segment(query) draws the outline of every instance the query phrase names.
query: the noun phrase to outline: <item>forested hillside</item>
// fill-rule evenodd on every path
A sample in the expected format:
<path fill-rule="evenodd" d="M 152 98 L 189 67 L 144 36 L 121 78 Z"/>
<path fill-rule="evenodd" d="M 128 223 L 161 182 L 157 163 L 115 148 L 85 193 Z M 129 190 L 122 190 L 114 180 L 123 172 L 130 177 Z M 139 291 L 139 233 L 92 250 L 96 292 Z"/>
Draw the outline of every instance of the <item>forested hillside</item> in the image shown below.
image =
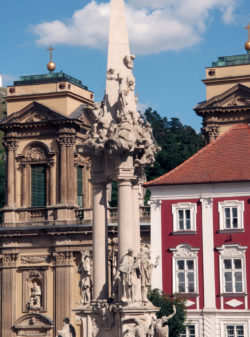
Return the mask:
<path fill-rule="evenodd" d="M 159 113 L 149 108 L 145 112 L 145 117 L 152 127 L 154 136 L 157 144 L 162 148 L 156 156 L 156 160 L 154 165 L 146 169 L 147 180 L 151 180 L 160 176 L 171 170 L 182 163 L 205 145 L 201 134 L 196 132 L 191 126 L 183 125 L 178 118 L 172 118 L 169 120 L 165 117 L 161 117 Z"/>

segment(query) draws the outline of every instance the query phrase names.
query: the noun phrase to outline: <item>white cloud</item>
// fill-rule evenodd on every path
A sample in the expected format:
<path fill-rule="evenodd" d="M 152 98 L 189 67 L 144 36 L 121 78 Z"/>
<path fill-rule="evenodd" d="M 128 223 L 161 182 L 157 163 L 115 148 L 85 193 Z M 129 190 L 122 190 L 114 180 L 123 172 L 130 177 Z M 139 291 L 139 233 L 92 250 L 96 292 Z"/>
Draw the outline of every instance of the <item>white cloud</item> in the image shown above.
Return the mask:
<path fill-rule="evenodd" d="M 132 0 L 128 0 L 127 6 L 127 17 L 131 48 L 134 53 L 141 54 L 150 54 L 170 50 L 178 50 L 192 46 L 200 41 L 209 21 L 211 20 L 215 10 L 220 11 L 222 16 L 223 21 L 227 24 L 233 21 L 236 4 L 236 0 Z M 44 22 L 31 27 L 31 31 L 38 36 L 37 43 L 42 45 L 57 44 L 63 44 L 81 46 L 85 46 L 95 48 L 105 48 L 107 44 L 109 13 L 109 3 L 99 3 L 93 1 L 74 13 L 72 17 L 66 23 L 58 20 L 48 22 Z"/>
<path fill-rule="evenodd" d="M 14 75 L 6 74 L 1 74 L 2 76 L 3 84 L 4 86 L 11 85 L 12 85 L 14 81 L 18 79 L 18 76 Z"/>

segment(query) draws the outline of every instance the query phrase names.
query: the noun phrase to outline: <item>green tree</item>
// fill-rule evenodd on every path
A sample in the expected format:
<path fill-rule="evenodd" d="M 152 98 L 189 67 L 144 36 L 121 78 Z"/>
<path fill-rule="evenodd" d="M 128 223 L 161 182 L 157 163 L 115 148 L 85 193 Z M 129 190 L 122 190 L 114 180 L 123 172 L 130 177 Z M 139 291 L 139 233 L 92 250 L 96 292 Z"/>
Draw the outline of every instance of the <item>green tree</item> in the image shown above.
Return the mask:
<path fill-rule="evenodd" d="M 173 311 L 173 305 L 177 306 L 176 307 L 176 314 L 168 321 L 169 331 L 169 336 L 174 337 L 179 337 L 181 333 L 185 332 L 185 321 L 186 317 L 185 306 L 184 300 L 177 294 L 172 296 L 167 295 L 158 289 L 154 289 L 149 293 L 148 297 L 151 302 L 155 306 L 161 309 L 157 312 L 157 318 L 161 318 L 163 316 L 169 316 Z"/>
<path fill-rule="evenodd" d="M 204 146 L 204 142 L 201 134 L 196 132 L 191 126 L 183 125 L 178 118 L 173 118 L 169 121 L 166 117 L 161 117 L 160 114 L 151 108 L 149 108 L 144 112 L 145 117 L 152 127 L 154 137 L 157 143 L 161 148 L 161 149 L 156 156 L 155 162 L 153 166 L 146 169 L 147 180 L 152 180 L 164 174 L 173 169 L 191 156 Z"/>

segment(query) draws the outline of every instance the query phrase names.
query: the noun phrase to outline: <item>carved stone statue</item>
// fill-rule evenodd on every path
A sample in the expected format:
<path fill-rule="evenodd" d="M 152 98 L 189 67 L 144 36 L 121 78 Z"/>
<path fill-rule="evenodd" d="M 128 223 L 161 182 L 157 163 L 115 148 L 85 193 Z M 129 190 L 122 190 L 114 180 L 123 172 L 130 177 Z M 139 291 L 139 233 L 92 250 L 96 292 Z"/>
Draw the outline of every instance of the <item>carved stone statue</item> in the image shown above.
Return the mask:
<path fill-rule="evenodd" d="M 176 308 L 174 304 L 173 308 L 173 312 L 172 314 L 168 316 L 164 316 L 158 319 L 152 319 L 151 327 L 150 330 L 149 337 L 169 337 L 169 329 L 168 325 L 164 325 L 176 314 Z"/>
<path fill-rule="evenodd" d="M 32 282 L 30 289 L 30 297 L 27 306 L 30 309 L 41 309 L 41 289 L 40 285 L 36 284 L 38 283 L 34 281 L 35 282 Z"/>
<path fill-rule="evenodd" d="M 146 246 L 142 246 L 144 247 L 141 247 L 140 259 L 139 260 L 140 262 L 139 267 L 140 265 L 141 283 L 141 287 L 142 301 L 144 302 L 148 302 L 147 293 L 148 295 L 148 288 L 151 284 L 152 276 L 152 269 L 157 267 L 159 263 L 159 255 L 156 259 L 156 261 L 154 265 L 151 261 L 151 257 L 150 248 Z"/>
<path fill-rule="evenodd" d="M 62 330 L 58 330 L 58 334 L 57 337 L 76 337 L 76 333 L 74 328 L 72 324 L 70 324 L 70 321 L 68 317 L 65 317 L 63 320 L 63 326 Z"/>
<path fill-rule="evenodd" d="M 78 268 L 78 272 L 80 273 L 80 280 L 81 298 L 81 303 L 84 304 L 90 303 L 91 299 L 92 282 L 91 277 L 90 258 L 90 253 L 88 250 L 84 250 L 86 251 L 81 252 L 81 261 Z"/>
<path fill-rule="evenodd" d="M 124 64 L 125 64 L 127 68 L 132 69 L 133 69 L 133 64 L 135 57 L 135 55 L 131 54 L 133 55 L 126 55 L 124 58 Z"/>
<path fill-rule="evenodd" d="M 121 286 L 121 301 L 124 302 L 131 302 L 135 301 L 135 281 L 137 276 L 137 272 L 139 269 L 138 265 L 137 260 L 133 255 L 133 250 L 128 248 L 128 252 L 122 257 L 118 270 Z"/>

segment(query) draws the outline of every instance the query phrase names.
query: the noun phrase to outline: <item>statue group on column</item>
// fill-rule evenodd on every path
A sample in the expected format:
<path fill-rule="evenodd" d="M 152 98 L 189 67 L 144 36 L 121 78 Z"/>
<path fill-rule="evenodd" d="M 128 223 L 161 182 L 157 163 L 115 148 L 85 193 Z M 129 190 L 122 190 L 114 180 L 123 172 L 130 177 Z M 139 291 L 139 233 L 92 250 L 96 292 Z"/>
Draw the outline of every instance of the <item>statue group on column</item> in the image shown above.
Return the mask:
<path fill-rule="evenodd" d="M 136 287 L 139 283 L 141 287 L 141 298 L 142 302 L 147 303 L 148 301 L 147 295 L 148 293 L 148 288 L 151 284 L 152 274 L 152 269 L 157 267 L 159 261 L 159 257 L 156 258 L 156 262 L 152 264 L 151 259 L 150 248 L 146 246 L 142 246 L 141 251 L 136 258 L 132 249 L 128 249 L 128 252 L 122 258 L 118 267 L 117 274 L 116 278 L 117 278 L 119 284 L 118 289 L 121 289 L 120 298 L 121 302 L 126 303 L 135 302 L 140 300 L 136 298 Z"/>

